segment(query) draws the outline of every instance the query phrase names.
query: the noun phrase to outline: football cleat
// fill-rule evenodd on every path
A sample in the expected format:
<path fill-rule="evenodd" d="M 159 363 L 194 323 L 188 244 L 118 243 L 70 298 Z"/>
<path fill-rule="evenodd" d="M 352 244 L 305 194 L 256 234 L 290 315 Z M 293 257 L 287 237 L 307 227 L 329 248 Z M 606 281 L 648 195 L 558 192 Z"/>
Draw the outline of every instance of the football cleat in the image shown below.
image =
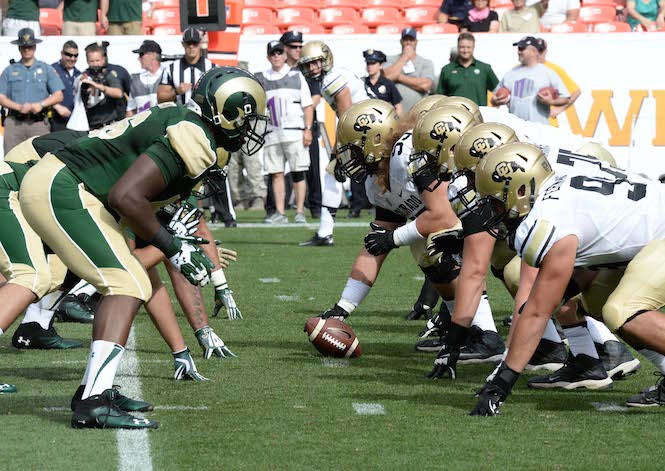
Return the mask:
<path fill-rule="evenodd" d="M 346 318 L 351 314 L 337 304 L 333 308 L 326 310 L 320 317 L 323 319 L 327 319 L 332 318 L 344 322 Z"/>
<path fill-rule="evenodd" d="M 510 327 L 512 324 L 512 316 L 505 316 L 502 321 L 502 325 L 506 327 Z"/>
<path fill-rule="evenodd" d="M 69 349 L 81 347 L 83 343 L 79 341 L 70 339 L 64 339 L 58 335 L 57 331 L 51 323 L 48 329 L 43 329 L 38 322 L 30 322 L 28 323 L 19 325 L 12 338 L 12 345 L 18 349 Z"/>
<path fill-rule="evenodd" d="M 154 408 L 153 404 L 144 401 L 134 400 L 119 393 L 120 386 L 114 385 L 112 389 L 115 391 L 113 402 L 121 410 L 127 412 L 145 412 L 152 411 Z M 71 410 L 74 411 L 80 402 L 86 385 L 80 385 L 71 401 Z"/>
<path fill-rule="evenodd" d="M 568 390 L 581 388 L 590 389 L 606 389 L 612 387 L 612 380 L 604 369 L 601 361 L 584 354 L 580 354 L 575 357 L 571 354 L 563 367 L 553 373 L 545 375 L 532 377 L 528 381 L 528 387 L 536 389 L 564 389 Z"/>
<path fill-rule="evenodd" d="M 480 328 L 476 326 L 472 326 L 466 344 L 461 348 L 458 363 L 463 364 L 492 363 L 499 363 L 502 359 L 505 349 L 505 345 L 502 338 L 497 332 L 489 331 L 484 331 Z"/>
<path fill-rule="evenodd" d="M 154 429 L 158 428 L 158 422 L 143 418 L 135 417 L 120 409 L 115 402 L 118 392 L 113 389 L 107 389 L 100 394 L 83 399 L 77 402 L 72 415 L 71 424 L 74 429 L 89 428 L 140 429 Z"/>
<path fill-rule="evenodd" d="M 445 343 L 445 335 L 444 337 L 432 338 L 426 338 L 421 340 L 416 343 L 415 348 L 418 351 L 430 353 L 437 353 Z"/>
<path fill-rule="evenodd" d="M 423 316 L 426 320 L 430 320 L 432 316 L 432 310 L 433 308 L 427 305 L 424 305 L 419 302 L 417 302 L 413 307 L 409 313 L 405 318 L 407 320 L 418 320 Z"/>
<path fill-rule="evenodd" d="M 14 393 L 18 392 L 16 386 L 9 384 L 4 383 L 0 383 L 0 394 L 5 394 Z"/>
<path fill-rule="evenodd" d="M 561 368 L 562 368 L 568 357 L 568 353 L 564 344 L 550 341 L 545 339 L 541 339 L 535 352 L 525 369 L 528 370 L 548 370 L 554 372 Z"/>
<path fill-rule="evenodd" d="M 665 405 L 665 375 L 659 372 L 654 372 L 654 375 L 659 377 L 657 383 L 653 386 L 644 389 L 636 395 L 632 396 L 625 402 L 628 407 L 653 407 Z"/>
<path fill-rule="evenodd" d="M 420 338 L 435 337 L 440 337 L 445 336 L 451 323 L 451 316 L 447 308 L 442 302 L 440 311 L 429 320 L 428 321 L 425 328 L 418 334 Z"/>
<path fill-rule="evenodd" d="M 65 322 L 87 323 L 88 324 L 94 322 L 94 309 L 90 301 L 90 296 L 86 294 L 81 294 L 77 295 L 67 294 L 58 305 L 55 311 L 55 315 L 60 321 Z"/>
<path fill-rule="evenodd" d="M 637 372 L 641 367 L 640 361 L 634 357 L 627 347 L 620 341 L 609 340 L 603 344 L 595 343 L 596 349 L 605 369 L 610 377 L 614 380 L 621 380 Z"/>
<path fill-rule="evenodd" d="M 175 381 L 185 380 L 202 381 L 209 381 L 209 379 L 199 374 L 190 353 L 189 349 L 187 347 L 185 350 L 173 354 L 174 360 L 174 369 L 175 367 L 174 378 Z"/>
<path fill-rule="evenodd" d="M 310 246 L 322 246 L 320 247 L 334 246 L 333 236 L 329 235 L 324 237 L 319 237 L 316 232 L 313 237 L 306 241 L 299 243 L 299 246 L 303 247 Z"/>

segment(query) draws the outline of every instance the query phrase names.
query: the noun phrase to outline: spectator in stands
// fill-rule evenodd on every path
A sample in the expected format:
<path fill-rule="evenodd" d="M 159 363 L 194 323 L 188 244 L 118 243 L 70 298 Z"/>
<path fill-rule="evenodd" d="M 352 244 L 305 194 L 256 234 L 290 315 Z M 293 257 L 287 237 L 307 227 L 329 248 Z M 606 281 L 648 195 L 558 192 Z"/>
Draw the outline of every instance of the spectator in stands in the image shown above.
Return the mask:
<path fill-rule="evenodd" d="M 144 111 L 158 104 L 157 95 L 157 90 L 159 86 L 164 69 L 161 64 L 161 58 L 162 50 L 158 43 L 152 40 L 144 40 L 140 47 L 132 52 L 138 54 L 142 69 L 141 73 L 131 74 L 131 89 L 126 110 L 127 116 L 131 116 L 139 112 Z"/>
<path fill-rule="evenodd" d="M 105 49 L 94 42 L 86 48 L 86 54 L 88 69 L 77 79 L 81 88 L 81 95 L 85 108 L 90 129 L 98 129 L 106 125 L 125 118 L 125 106 L 120 80 L 106 68 Z"/>
<path fill-rule="evenodd" d="M 551 29 L 552 25 L 560 24 L 568 21 L 573 22 L 577 20 L 579 14 L 580 4 L 580 0 L 549 0 L 545 5 L 545 10 L 540 19 L 541 25 L 547 30 Z M 537 3 L 535 0 L 527 1 L 528 4 Z"/>
<path fill-rule="evenodd" d="M 14 147 L 30 137 L 48 134 L 50 130 L 47 115 L 50 106 L 62 102 L 64 86 L 53 67 L 44 62 L 35 59 L 36 44 L 42 41 L 36 38 L 32 29 L 24 28 L 18 32 L 18 39 L 10 42 L 18 45 L 21 58 L 17 63 L 13 61 L 5 68 L 0 77 L 0 106 L 8 110 L 9 114 L 4 121 L 4 152 L 7 153 Z"/>
<path fill-rule="evenodd" d="M 473 6 L 471 0 L 443 0 L 443 1 L 440 7 L 440 12 L 438 18 L 438 23 L 450 23 L 459 27 L 465 20 L 467 17 L 467 13 Z"/>
<path fill-rule="evenodd" d="M 384 70 L 385 77 L 397 84 L 398 90 L 403 98 L 403 111 L 408 112 L 413 105 L 428 94 L 435 80 L 432 61 L 416 54 L 417 42 L 417 34 L 415 29 L 410 26 L 402 30 L 400 43 L 402 48 L 401 54 L 388 57 Z"/>
<path fill-rule="evenodd" d="M 549 125 L 550 106 L 563 106 L 567 104 L 570 96 L 559 76 L 552 70 L 539 62 L 543 47 L 539 40 L 532 36 L 528 36 L 513 44 L 518 47 L 518 57 L 521 65 L 509 71 L 501 80 L 493 92 L 502 87 L 509 88 L 510 96 L 499 98 L 495 94 L 492 98 L 492 105 L 497 106 L 508 104 L 510 112 L 525 120 Z M 555 99 L 552 95 L 541 92 L 543 88 L 553 86 L 559 92 L 559 97 Z"/>
<path fill-rule="evenodd" d="M 647 31 L 655 26 L 660 31 L 665 25 L 665 0 L 647 0 L 646 2 L 642 0 L 628 0 L 626 3 L 626 8 L 628 15 L 626 20 L 634 32 L 640 24 Z"/>
<path fill-rule="evenodd" d="M 60 61 L 52 64 L 56 72 L 64 84 L 63 97 L 63 101 L 53 105 L 53 111 L 51 121 L 51 131 L 57 131 L 64 130 L 73 110 L 75 93 L 74 85 L 77 78 L 82 73 L 75 66 L 78 56 L 78 45 L 73 41 L 69 40 L 63 45 Z"/>
<path fill-rule="evenodd" d="M 95 0 L 67 0 L 63 2 L 64 7 L 63 16 L 62 35 L 67 36 L 96 36 L 96 22 L 98 18 L 98 5 L 101 11 L 108 11 L 108 4 L 109 0 L 99 0 L 99 2 Z M 108 26 L 108 21 L 105 15 L 100 14 L 100 23 L 105 30 Z"/>
<path fill-rule="evenodd" d="M 461 96 L 471 99 L 480 106 L 487 106 L 487 91 L 493 91 L 499 81 L 490 65 L 480 61 L 474 57 L 475 39 L 471 33 L 465 32 L 458 36 L 458 59 L 444 66 L 441 71 L 436 93 L 451 96 Z"/>
<path fill-rule="evenodd" d="M 166 68 L 160 85 L 158 89 L 158 102 L 174 101 L 180 104 L 185 104 L 191 96 L 191 89 L 205 71 L 209 70 L 215 66 L 211 61 L 203 57 L 201 43 L 203 37 L 202 33 L 198 29 L 190 27 L 185 30 L 183 34 L 182 42 L 185 52 L 184 57 L 179 60 L 175 61 Z"/>
<path fill-rule="evenodd" d="M 108 26 L 107 35 L 142 35 L 142 0 L 108 0 L 100 3 L 100 16 L 103 20 L 107 18 Z"/>
<path fill-rule="evenodd" d="M 500 32 L 515 32 L 533 34 L 540 32 L 540 17 L 546 9 L 547 4 L 547 0 L 543 0 L 531 6 L 526 6 L 526 0 L 512 0 L 515 9 L 505 11 L 501 17 L 500 28 Z"/>
<path fill-rule="evenodd" d="M 41 29 L 39 21 L 39 7 L 38 0 L 9 0 L 6 16 L 2 23 L 3 35 L 17 37 L 20 30 L 27 28 L 33 31 L 35 37 L 41 36 Z"/>
<path fill-rule="evenodd" d="M 557 117 L 568 108 L 571 107 L 581 94 L 580 88 L 577 84 L 561 67 L 546 60 L 547 50 L 547 44 L 545 40 L 539 37 L 539 45 L 538 49 L 540 50 L 539 62 L 553 70 L 560 78 L 563 82 L 570 96 L 570 98 L 566 104 L 561 106 L 550 106 L 550 124 L 555 127 L 559 127 L 559 125 Z"/>
<path fill-rule="evenodd" d="M 313 108 L 312 139 L 313 144 L 309 146 L 310 160 L 310 166 L 306 173 L 306 178 L 308 193 L 306 198 L 312 218 L 319 219 L 321 214 L 322 195 L 320 165 L 319 142 L 319 125 L 317 117 L 316 109 L 321 100 L 321 83 L 317 80 L 305 78 L 312 96 Z M 298 69 L 298 63 L 303 43 L 303 37 L 301 32 L 297 31 L 288 31 L 281 36 L 280 41 L 285 45 L 286 59 L 286 63 L 292 68 Z M 271 209 L 266 203 L 266 211 L 272 209 L 271 213 L 274 212 L 274 200 Z M 269 188 L 268 193 L 268 200 L 272 199 L 272 192 Z"/>
<path fill-rule="evenodd" d="M 295 223 L 306 223 L 304 212 L 304 203 L 306 190 L 305 171 L 309 168 L 310 160 L 307 148 L 312 142 L 312 135 L 311 131 L 313 116 L 311 93 L 303 75 L 286 64 L 285 44 L 279 41 L 269 41 L 267 48 L 268 59 L 271 64 L 271 69 L 255 75 L 266 91 L 266 96 L 270 119 L 269 129 L 264 148 L 264 169 L 271 177 L 276 210 L 275 214 L 265 222 L 276 224 L 289 223 L 285 213 L 285 195 L 284 174 L 286 161 L 289 165 L 296 201 Z"/>
<path fill-rule="evenodd" d="M 460 26 L 460 31 L 465 32 L 490 32 L 495 33 L 499 31 L 499 21 L 498 14 L 489 8 L 489 0 L 473 0 L 473 8 L 468 11 L 467 16 Z"/>

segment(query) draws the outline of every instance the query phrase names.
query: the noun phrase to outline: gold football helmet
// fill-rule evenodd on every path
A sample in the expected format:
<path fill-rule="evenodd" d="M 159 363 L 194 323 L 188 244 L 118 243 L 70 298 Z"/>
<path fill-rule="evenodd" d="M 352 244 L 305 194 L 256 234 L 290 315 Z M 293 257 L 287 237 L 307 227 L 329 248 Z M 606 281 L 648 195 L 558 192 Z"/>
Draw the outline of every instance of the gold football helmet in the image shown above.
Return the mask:
<path fill-rule="evenodd" d="M 476 124 L 473 115 L 463 108 L 455 106 L 443 108 L 439 107 L 433 108 L 421 116 L 414 127 L 412 139 L 413 145 L 409 168 L 409 172 L 414 176 L 435 174 L 446 180 L 451 178 L 454 167 L 453 151 L 462 134 Z"/>
<path fill-rule="evenodd" d="M 456 96 L 450 96 L 437 102 L 435 106 L 436 108 L 441 107 L 452 105 L 459 106 L 463 107 L 473 114 L 476 121 L 478 125 L 484 122 L 483 118 L 480 112 L 479 107 L 476 103 L 469 99 L 464 97 Z"/>
<path fill-rule="evenodd" d="M 434 94 L 425 97 L 420 100 L 415 104 L 412 107 L 408 112 L 408 118 L 412 117 L 417 119 L 423 114 L 433 107 L 437 103 L 442 99 L 447 98 L 445 95 Z"/>
<path fill-rule="evenodd" d="M 386 147 L 387 139 L 398 126 L 398 116 L 393 106 L 388 102 L 377 99 L 368 99 L 352 105 L 342 115 L 337 126 L 337 135 L 338 156 L 340 160 L 342 171 L 350 178 L 358 183 L 363 182 L 368 174 L 373 173 L 379 161 L 388 155 L 392 150 Z"/>
<path fill-rule="evenodd" d="M 492 217 L 485 223 L 484 228 L 497 238 L 504 239 L 516 230 L 519 223 L 531 210 L 539 191 L 544 184 L 554 176 L 554 171 L 540 148 L 531 144 L 516 142 L 496 147 L 482 158 L 476 168 L 475 185 L 479 199 L 478 204 L 480 208 L 489 205 L 491 209 Z"/>
<path fill-rule="evenodd" d="M 324 42 L 316 40 L 318 41 L 309 41 L 301 48 L 301 55 L 298 64 L 299 68 L 305 77 L 312 79 L 320 79 L 333 68 L 333 54 L 329 47 Z M 321 70 L 315 73 L 310 71 L 308 64 L 321 59 L 322 63 Z"/>
<path fill-rule="evenodd" d="M 611 153 L 601 145 L 597 143 L 593 142 L 589 142 L 576 151 L 576 153 L 589 156 L 594 157 L 609 164 L 611 166 L 616 168 L 617 164 L 615 159 Z"/>

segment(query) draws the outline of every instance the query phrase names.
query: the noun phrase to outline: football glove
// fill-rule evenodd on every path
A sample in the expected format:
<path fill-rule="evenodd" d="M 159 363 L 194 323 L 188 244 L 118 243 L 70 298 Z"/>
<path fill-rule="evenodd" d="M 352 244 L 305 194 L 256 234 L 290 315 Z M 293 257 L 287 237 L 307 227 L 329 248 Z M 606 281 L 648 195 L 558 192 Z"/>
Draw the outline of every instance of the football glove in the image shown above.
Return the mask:
<path fill-rule="evenodd" d="M 501 362 L 493 378 L 484 385 L 478 393 L 480 399 L 469 415 L 474 416 L 495 416 L 500 414 L 500 408 L 510 393 L 513 386 L 519 377 L 518 373 L 508 367 L 505 362 Z"/>
<path fill-rule="evenodd" d="M 320 317 L 323 319 L 327 319 L 332 318 L 338 320 L 343 321 L 349 316 L 349 312 L 348 312 L 337 304 L 333 308 L 326 310 Z"/>
<path fill-rule="evenodd" d="M 213 317 L 217 316 L 222 307 L 230 320 L 238 319 L 243 320 L 243 316 L 237 306 L 232 294 L 233 292 L 229 289 L 228 285 L 224 288 L 219 288 L 215 287 L 215 305 Z"/>
<path fill-rule="evenodd" d="M 462 249 L 464 240 L 463 232 L 461 223 L 458 221 L 456 225 L 452 228 L 436 232 L 429 235 L 427 239 L 427 249 L 429 257 L 433 260 L 438 261 L 441 259 L 445 259 L 447 256 L 460 253 Z"/>
<path fill-rule="evenodd" d="M 421 304 L 419 301 L 413 307 L 409 313 L 405 318 L 405 320 L 418 320 L 424 316 L 426 320 L 431 319 L 432 315 L 432 309 L 430 306 Z"/>
<path fill-rule="evenodd" d="M 434 367 L 431 372 L 427 376 L 428 379 L 438 379 L 443 377 L 447 374 L 450 379 L 456 379 L 456 367 L 460 352 L 459 348 L 454 349 L 445 343 L 441 348 L 434 363 Z"/>
<path fill-rule="evenodd" d="M 210 359 L 213 354 L 220 358 L 237 357 L 225 345 L 222 339 L 215 333 L 211 327 L 206 326 L 195 331 L 195 335 L 203 351 L 204 359 Z"/>
<path fill-rule="evenodd" d="M 224 248 L 219 245 L 222 243 L 216 240 L 215 242 L 217 246 L 217 250 L 220 261 L 221 267 L 224 269 L 228 268 L 231 262 L 237 261 L 237 254 L 234 250 Z"/>
<path fill-rule="evenodd" d="M 207 244 L 208 241 L 198 237 L 173 235 L 174 254 L 169 256 L 169 260 L 174 267 L 192 284 L 202 286 L 206 285 L 210 280 L 211 271 L 214 269 L 214 264 L 197 244 Z"/>
<path fill-rule="evenodd" d="M 334 176 L 337 181 L 341 183 L 345 182 L 347 178 L 345 173 L 343 172 L 342 167 L 341 161 L 339 159 L 335 159 Z"/>
<path fill-rule="evenodd" d="M 174 365 L 175 369 L 174 378 L 177 381 L 183 380 L 206 381 L 209 379 L 199 374 L 191 356 L 190 350 L 187 347 L 184 351 L 173 354 L 174 358 Z"/>
<path fill-rule="evenodd" d="M 442 303 L 441 308 L 438 313 L 428 320 L 426 326 L 419 334 L 419 338 L 436 337 L 440 337 L 446 334 L 451 322 L 451 317 L 445 304 L 446 303 Z"/>
<path fill-rule="evenodd" d="M 168 225 L 168 228 L 170 232 L 178 236 L 191 236 L 197 231 L 200 220 L 201 213 L 199 209 L 183 202 L 174 214 Z"/>
<path fill-rule="evenodd" d="M 387 229 L 372 222 L 370 226 L 372 230 L 364 239 L 365 248 L 371 255 L 376 256 L 386 254 L 392 250 L 392 249 L 397 247 L 394 241 L 393 234 L 394 230 Z"/>

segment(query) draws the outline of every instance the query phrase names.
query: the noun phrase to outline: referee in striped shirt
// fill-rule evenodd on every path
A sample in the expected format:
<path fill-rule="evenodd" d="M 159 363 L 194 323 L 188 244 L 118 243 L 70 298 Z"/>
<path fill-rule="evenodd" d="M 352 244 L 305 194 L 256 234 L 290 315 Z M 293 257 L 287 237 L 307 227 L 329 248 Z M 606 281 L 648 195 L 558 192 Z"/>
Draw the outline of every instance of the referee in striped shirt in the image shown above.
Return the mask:
<path fill-rule="evenodd" d="M 179 104 L 186 104 L 191 96 L 191 91 L 194 85 L 202 74 L 216 66 L 211 61 L 203 57 L 201 44 L 202 38 L 202 33 L 197 29 L 190 27 L 185 30 L 183 34 L 183 45 L 185 52 L 184 57 L 172 63 L 165 68 L 158 90 L 158 102 L 165 102 L 174 101 Z"/>

